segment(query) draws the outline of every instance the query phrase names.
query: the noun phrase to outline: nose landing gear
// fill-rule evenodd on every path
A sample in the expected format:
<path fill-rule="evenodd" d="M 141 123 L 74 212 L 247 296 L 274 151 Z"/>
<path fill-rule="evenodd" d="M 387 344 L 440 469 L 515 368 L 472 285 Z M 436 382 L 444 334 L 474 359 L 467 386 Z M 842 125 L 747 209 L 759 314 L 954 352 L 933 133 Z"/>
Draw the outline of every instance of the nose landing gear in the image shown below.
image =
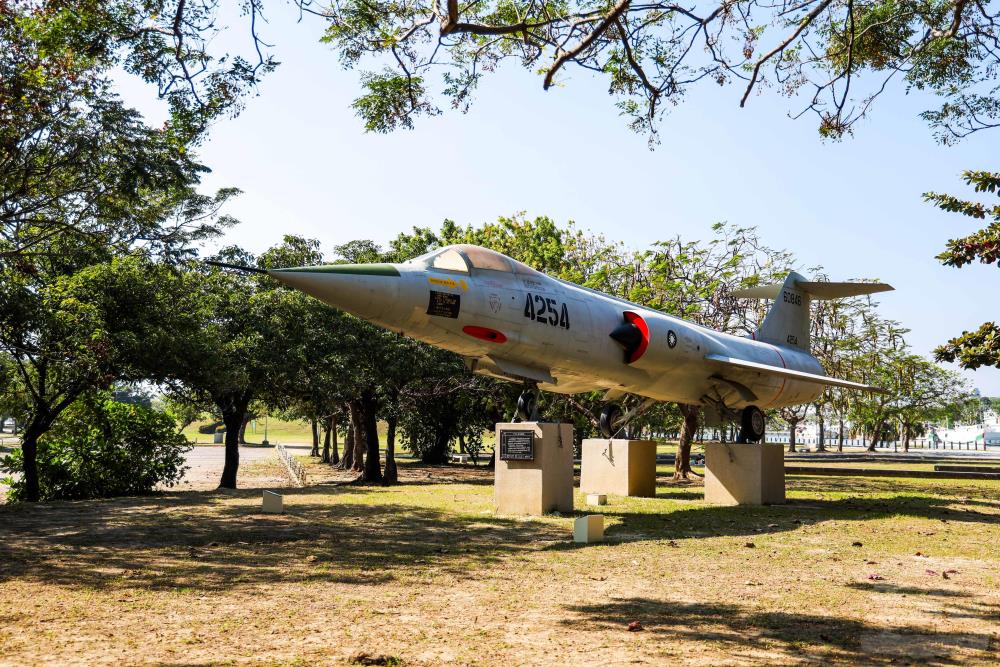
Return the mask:
<path fill-rule="evenodd" d="M 519 396 L 515 414 L 515 421 L 523 422 L 524 421 L 538 421 L 538 390 L 533 387 L 526 387 Z"/>

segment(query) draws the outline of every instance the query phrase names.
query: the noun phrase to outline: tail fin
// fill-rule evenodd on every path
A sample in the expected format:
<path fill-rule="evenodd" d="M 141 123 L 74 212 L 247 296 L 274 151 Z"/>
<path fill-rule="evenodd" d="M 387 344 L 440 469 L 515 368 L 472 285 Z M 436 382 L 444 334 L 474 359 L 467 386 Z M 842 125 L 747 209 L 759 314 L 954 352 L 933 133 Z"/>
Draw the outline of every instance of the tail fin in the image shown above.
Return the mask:
<path fill-rule="evenodd" d="M 810 348 L 810 304 L 812 299 L 825 300 L 857 296 L 893 290 L 892 286 L 882 283 L 836 282 L 817 282 L 807 281 L 798 273 L 791 271 L 782 284 L 774 284 L 734 291 L 733 295 L 739 298 L 773 299 L 774 303 L 757 331 L 756 339 L 778 345 L 798 347 L 808 352 Z"/>

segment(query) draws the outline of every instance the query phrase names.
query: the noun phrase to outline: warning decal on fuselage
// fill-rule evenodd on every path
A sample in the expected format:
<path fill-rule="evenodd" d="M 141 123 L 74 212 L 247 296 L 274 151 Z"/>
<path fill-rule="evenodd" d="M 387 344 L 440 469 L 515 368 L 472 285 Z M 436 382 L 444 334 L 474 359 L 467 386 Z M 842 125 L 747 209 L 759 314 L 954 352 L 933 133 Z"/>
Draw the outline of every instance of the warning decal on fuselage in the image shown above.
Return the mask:
<path fill-rule="evenodd" d="M 428 315 L 457 319 L 460 311 L 460 295 L 435 291 L 431 290 L 429 294 L 429 303 L 426 311 Z"/>

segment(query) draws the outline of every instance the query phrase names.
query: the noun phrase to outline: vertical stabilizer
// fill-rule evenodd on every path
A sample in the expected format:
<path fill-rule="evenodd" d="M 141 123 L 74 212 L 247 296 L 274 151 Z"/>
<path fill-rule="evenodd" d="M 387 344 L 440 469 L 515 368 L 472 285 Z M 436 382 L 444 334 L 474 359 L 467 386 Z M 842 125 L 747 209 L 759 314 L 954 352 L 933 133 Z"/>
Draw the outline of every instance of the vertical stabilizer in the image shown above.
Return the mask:
<path fill-rule="evenodd" d="M 808 352 L 810 348 L 810 294 L 798 285 L 807 281 L 797 272 L 790 272 L 774 297 L 774 302 L 757 332 L 755 339 L 778 345 L 797 347 Z"/>
<path fill-rule="evenodd" d="M 808 352 L 810 345 L 810 300 L 828 300 L 864 296 L 893 290 L 893 286 L 879 282 L 808 282 L 798 273 L 790 272 L 782 284 L 770 284 L 735 290 L 732 296 L 740 298 L 773 299 L 774 303 L 755 335 L 755 339 L 778 345 L 798 347 Z"/>

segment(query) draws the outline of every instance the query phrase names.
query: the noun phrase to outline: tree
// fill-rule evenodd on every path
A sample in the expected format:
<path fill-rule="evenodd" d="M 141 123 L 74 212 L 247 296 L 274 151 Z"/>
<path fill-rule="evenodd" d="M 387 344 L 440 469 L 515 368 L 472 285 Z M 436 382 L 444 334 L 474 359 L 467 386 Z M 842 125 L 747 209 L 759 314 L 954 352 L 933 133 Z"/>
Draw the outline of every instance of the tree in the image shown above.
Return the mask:
<path fill-rule="evenodd" d="M 183 355 L 183 342 L 198 328 L 192 315 L 191 283 L 183 273 L 138 254 L 92 263 L 102 251 L 82 249 L 57 242 L 61 237 L 47 240 L 46 247 L 60 249 L 35 261 L 36 271 L 26 273 L 4 266 L 0 278 L 0 345 L 17 374 L 4 393 L 14 393 L 24 404 L 25 428 L 22 437 L 25 500 L 39 500 L 39 483 L 36 465 L 37 443 L 67 407 L 89 390 L 110 388 L 113 384 L 166 379 Z M 84 266 L 69 273 L 75 265 Z"/>
<path fill-rule="evenodd" d="M 900 360 L 896 368 L 898 380 L 896 388 L 894 412 L 899 422 L 904 451 L 908 451 L 911 438 L 916 434 L 915 429 L 923 422 L 936 421 L 954 406 L 970 403 L 972 397 L 963 378 L 956 373 L 940 367 L 917 355 L 907 355 Z"/>
<path fill-rule="evenodd" d="M 563 72 L 572 65 L 604 75 L 617 105 L 633 129 L 654 135 L 661 115 L 702 83 L 735 84 L 743 107 L 754 91 L 769 86 L 800 99 L 801 112 L 815 112 L 822 135 L 837 138 L 848 132 L 893 80 L 941 95 L 944 105 L 923 114 L 945 142 L 1000 123 L 1000 90 L 994 82 L 1000 52 L 996 47 L 1000 20 L 991 5 L 954 0 L 932 5 L 911 0 L 868 2 L 818 0 L 766 3 L 750 0 L 687 5 L 666 2 L 638 3 L 627 0 L 557 3 L 528 0 L 460 2 L 421 0 L 403 5 L 384 1 L 348 0 L 315 12 L 329 22 L 324 40 L 335 47 L 345 67 L 361 67 L 362 93 L 353 104 L 369 131 L 383 132 L 412 126 L 417 116 L 440 114 L 439 97 L 455 109 L 467 110 L 479 85 L 507 59 L 541 76 L 543 89 L 564 85 Z M 442 72 L 440 83 L 430 80 L 433 72 Z"/>
<path fill-rule="evenodd" d="M 320 440 L 323 444 L 322 460 L 327 463 L 340 461 L 336 449 L 336 419 L 348 397 L 342 380 L 351 359 L 339 333 L 344 315 L 316 299 L 296 290 L 285 290 L 279 287 L 285 295 L 273 305 L 281 311 L 276 314 L 275 321 L 283 324 L 280 336 L 285 343 L 283 371 L 270 384 L 265 400 L 272 409 L 280 411 L 288 417 L 308 420 L 311 424 L 313 439 L 313 455 L 320 456 Z M 317 240 L 287 235 L 281 244 L 270 249 L 261 255 L 260 264 L 267 268 L 321 264 L 324 260 Z"/>
<path fill-rule="evenodd" d="M 40 439 L 38 453 L 40 498 L 44 500 L 94 498 L 127 495 L 150 494 L 159 483 L 171 486 L 180 479 L 185 469 L 183 453 L 191 448 L 188 440 L 178 433 L 170 416 L 145 406 L 119 402 L 102 393 L 91 392 L 82 396 L 60 416 L 51 430 Z M 0 467 L 9 472 L 25 472 L 25 450 L 20 449 L 0 461 Z M 28 480 L 26 475 L 11 481 L 10 500 L 26 500 Z"/>
<path fill-rule="evenodd" d="M 140 113 L 124 105 L 113 92 L 112 72 L 116 66 L 133 67 L 149 80 L 162 81 L 197 59 L 187 48 L 157 49 L 155 10 L 143 4 L 73 2 L 0 4 L 0 346 L 17 375 L 3 390 L 18 397 L 27 429 L 23 438 L 26 500 L 39 497 L 35 461 L 38 439 L 79 395 L 91 389 L 164 375 L 176 342 L 184 338 L 176 329 L 189 325 L 178 306 L 188 302 L 182 278 L 159 262 L 176 262 L 191 254 L 193 244 L 215 235 L 233 221 L 217 214 L 234 189 L 207 196 L 195 191 L 204 170 L 190 149 L 210 119 L 230 108 L 240 95 L 234 80 L 223 74 L 200 83 L 194 81 L 212 67 L 176 80 L 161 92 L 171 101 L 172 119 L 159 129 L 146 126 Z M 199 92 L 229 90 L 213 104 L 195 104 Z M 150 340 L 164 345 L 160 358 L 151 353 Z M 192 84 L 179 91 L 180 80 Z"/>
<path fill-rule="evenodd" d="M 789 438 L 787 451 L 791 453 L 796 452 L 797 438 L 797 426 L 807 416 L 809 404 L 782 407 L 779 411 L 780 417 L 788 424 L 789 432 Z"/>
<path fill-rule="evenodd" d="M 217 409 L 225 425 L 225 460 L 219 488 L 236 488 L 239 459 L 240 435 L 253 399 L 267 395 L 273 387 L 283 385 L 282 375 L 296 371 L 294 365 L 286 364 L 285 350 L 292 345 L 284 335 L 291 330 L 283 314 L 282 301 L 289 298 L 297 299 L 265 276 L 202 266 L 189 274 L 194 282 L 191 311 L 199 320 L 199 329 L 185 340 L 185 356 L 177 363 L 170 387 L 173 398 L 199 404 L 210 401 Z M 253 266 L 258 262 L 254 256 L 238 247 L 230 246 L 220 251 L 216 258 L 230 264 Z"/>
<path fill-rule="evenodd" d="M 196 35 L 213 27 L 204 18 L 214 3 L 195 1 L 141 3 L 124 1 L 102 3 L 69 0 L 43 3 L 3 3 L 0 7 L 0 261 L 15 261 L 30 269 L 33 258 L 46 251 L 43 242 L 57 234 L 85 235 L 121 250 L 139 243 L 162 252 L 188 249 L 187 241 L 214 235 L 218 222 L 200 215 L 187 215 L 187 205 L 197 206 L 199 214 L 219 206 L 234 192 L 226 189 L 213 198 L 197 198 L 192 188 L 204 170 L 190 149 L 203 135 L 211 120 L 239 108 L 241 98 L 273 64 L 265 59 L 253 67 L 243 60 L 215 59 L 204 51 L 208 43 Z M 168 101 L 171 115 L 162 128 L 147 127 L 140 113 L 124 105 L 114 92 L 113 70 L 122 67 L 158 86 L 159 95 Z M 180 214 L 173 222 L 163 216 L 168 209 Z M 174 22 L 170 9 L 186 14 Z"/>
<path fill-rule="evenodd" d="M 988 204 L 963 200 L 947 194 L 925 193 L 925 199 L 945 211 L 958 213 L 979 220 L 989 220 L 988 225 L 970 235 L 948 241 L 947 249 L 937 257 L 945 265 L 959 267 L 977 261 L 984 264 L 1000 264 L 1000 203 Z M 986 322 L 975 331 L 967 331 L 935 349 L 935 357 L 938 361 L 957 362 L 963 368 L 974 369 L 984 366 L 1000 367 L 1000 329 L 995 322 Z M 1000 174 L 983 171 L 966 171 L 963 176 L 966 184 L 973 186 L 975 192 L 984 192 L 996 195 L 1000 194 Z"/>

